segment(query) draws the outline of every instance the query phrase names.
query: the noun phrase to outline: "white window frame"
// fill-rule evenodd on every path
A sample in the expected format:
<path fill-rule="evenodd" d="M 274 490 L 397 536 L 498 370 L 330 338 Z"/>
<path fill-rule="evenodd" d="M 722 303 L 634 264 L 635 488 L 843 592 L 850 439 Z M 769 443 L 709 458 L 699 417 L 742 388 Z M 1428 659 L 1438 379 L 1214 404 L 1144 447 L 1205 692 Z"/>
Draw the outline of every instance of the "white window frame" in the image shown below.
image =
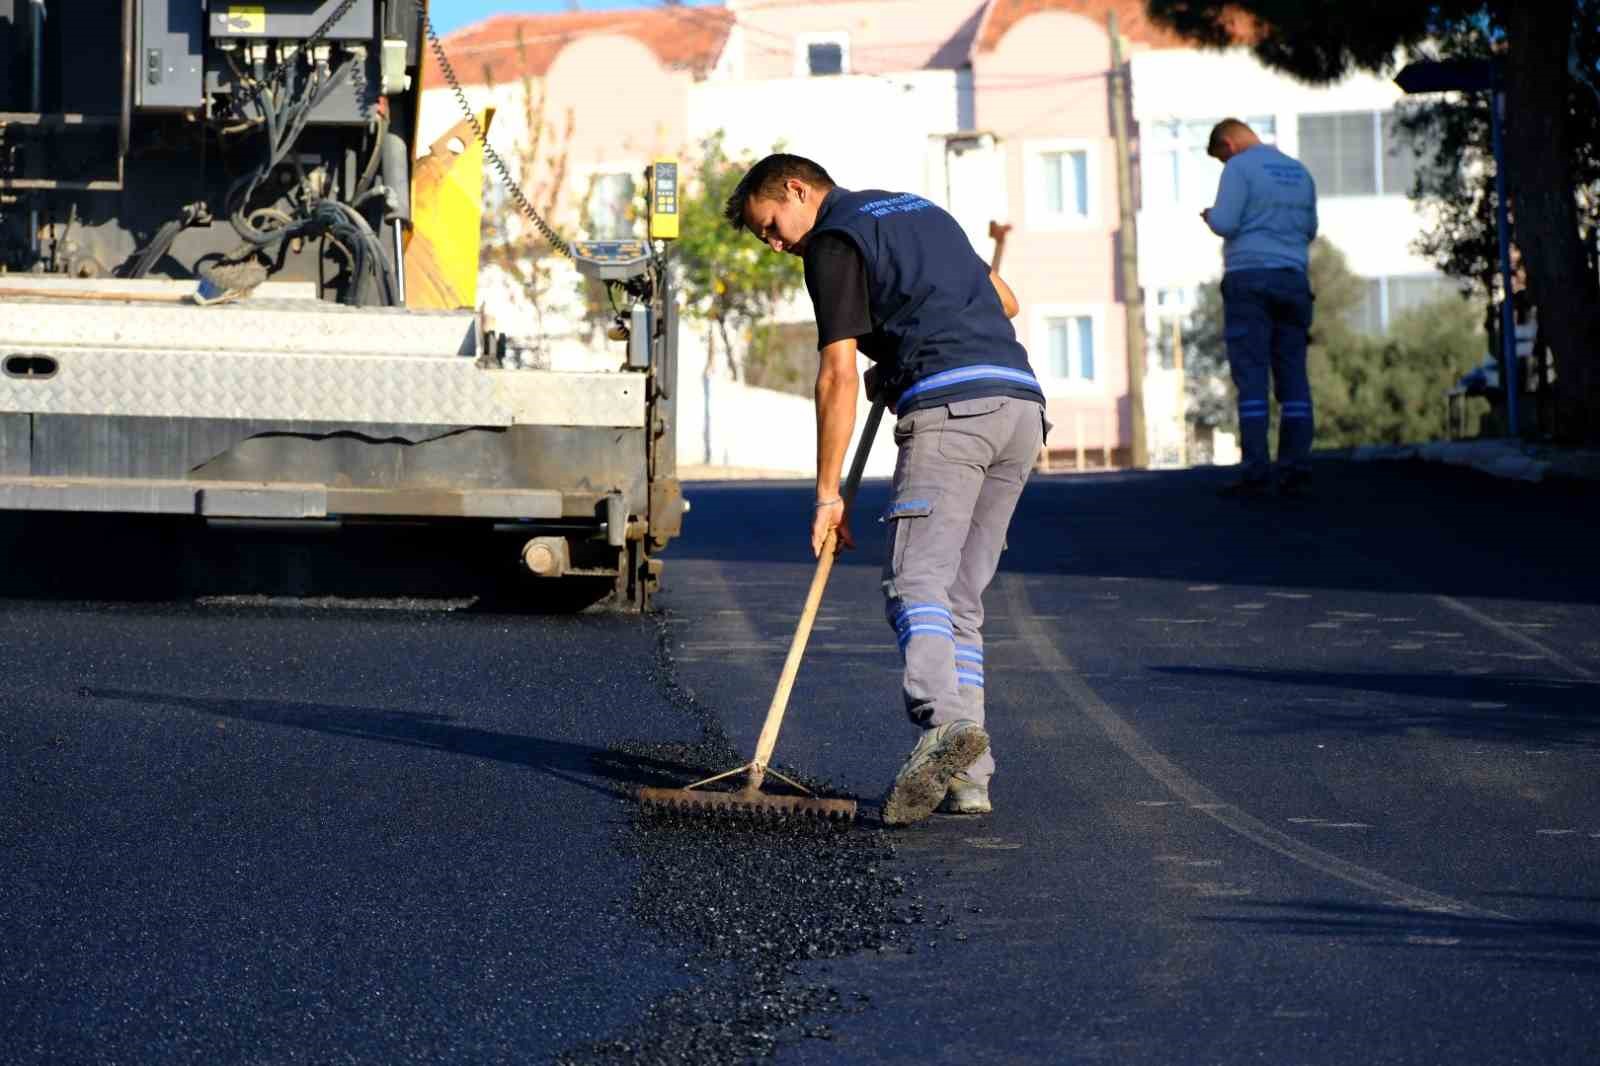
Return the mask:
<path fill-rule="evenodd" d="M 1036 304 L 1029 307 L 1030 361 L 1046 395 L 1083 394 L 1102 394 L 1106 392 L 1107 355 L 1104 304 Z M 1094 347 L 1095 377 L 1088 380 L 1078 377 L 1058 377 L 1049 364 L 1048 345 L 1048 321 L 1057 318 L 1089 318 L 1091 341 Z"/>
<path fill-rule="evenodd" d="M 1026 141 L 1023 146 L 1025 229 L 1036 232 L 1058 232 L 1092 228 L 1100 223 L 1102 193 L 1100 144 L 1089 139 L 1044 139 Z M 1056 213 L 1048 210 L 1043 175 L 1043 157 L 1048 154 L 1082 152 L 1085 157 L 1085 213 L 1081 216 L 1071 212 Z"/>
<path fill-rule="evenodd" d="M 849 32 L 835 31 L 799 33 L 795 37 L 795 52 L 794 75 L 798 78 L 833 75 L 812 75 L 809 63 L 809 47 L 814 44 L 837 44 L 841 49 L 841 67 L 840 76 L 849 75 L 852 71 L 850 59 L 850 47 Z"/>
<path fill-rule="evenodd" d="M 1304 148 L 1300 141 L 1299 125 L 1302 118 L 1331 118 L 1353 115 L 1364 115 L 1369 119 L 1374 183 L 1373 191 L 1352 193 L 1318 190 L 1319 199 L 1339 200 L 1378 199 L 1407 199 L 1407 192 L 1388 192 L 1385 187 L 1390 177 L 1388 172 L 1389 154 L 1386 150 L 1390 140 L 1386 130 L 1386 121 L 1398 118 L 1400 112 L 1397 106 L 1385 110 L 1365 109 L 1349 109 L 1337 111 L 1308 111 L 1295 114 L 1297 158 L 1303 158 Z M 1396 137 L 1394 146 L 1403 151 L 1409 151 L 1408 147 L 1400 145 Z"/>
<path fill-rule="evenodd" d="M 1224 116 L 1165 115 L 1143 119 L 1140 124 L 1141 152 L 1140 167 L 1141 205 L 1144 210 L 1165 211 L 1188 211 L 1209 205 L 1214 199 L 1223 165 L 1204 155 L 1207 168 L 1198 178 L 1199 188 L 1188 188 L 1181 180 L 1188 173 L 1179 161 L 1178 189 L 1168 189 L 1174 177 L 1159 163 L 1179 160 L 1194 149 L 1204 152 L 1204 141 L 1187 137 L 1173 127 L 1188 127 L 1208 133 Z M 1244 116 L 1242 120 L 1258 134 L 1264 144 L 1277 145 L 1281 117 L 1276 111 Z"/>
<path fill-rule="evenodd" d="M 647 163 L 641 160 L 627 160 L 593 164 L 569 171 L 569 179 L 575 182 L 574 187 L 583 191 L 583 197 L 577 204 L 578 215 L 576 228 L 582 235 L 581 239 L 591 240 L 596 238 L 587 230 L 589 201 L 588 197 L 594 178 L 625 174 L 633 180 L 635 195 L 639 192 L 640 185 L 643 180 L 643 171 Z M 641 231 L 643 227 L 635 227 Z"/>

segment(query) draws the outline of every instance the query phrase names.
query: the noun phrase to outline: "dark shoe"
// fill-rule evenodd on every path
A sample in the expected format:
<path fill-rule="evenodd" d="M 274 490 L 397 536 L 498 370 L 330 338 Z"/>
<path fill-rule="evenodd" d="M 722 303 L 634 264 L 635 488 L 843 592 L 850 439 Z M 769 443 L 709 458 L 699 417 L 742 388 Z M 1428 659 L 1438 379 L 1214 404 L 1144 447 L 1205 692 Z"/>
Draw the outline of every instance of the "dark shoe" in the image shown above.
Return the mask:
<path fill-rule="evenodd" d="M 1243 498 L 1247 499 L 1262 498 L 1270 495 L 1272 491 L 1271 483 L 1265 479 L 1241 479 L 1225 484 L 1217 490 L 1218 496 L 1225 498 Z"/>
<path fill-rule="evenodd" d="M 925 732 L 900 769 L 884 800 L 882 817 L 885 825 L 896 826 L 908 825 L 927 818 L 944 799 L 953 778 L 973 764 L 989 747 L 988 734 L 975 722 L 963 719 L 947 723 Z"/>

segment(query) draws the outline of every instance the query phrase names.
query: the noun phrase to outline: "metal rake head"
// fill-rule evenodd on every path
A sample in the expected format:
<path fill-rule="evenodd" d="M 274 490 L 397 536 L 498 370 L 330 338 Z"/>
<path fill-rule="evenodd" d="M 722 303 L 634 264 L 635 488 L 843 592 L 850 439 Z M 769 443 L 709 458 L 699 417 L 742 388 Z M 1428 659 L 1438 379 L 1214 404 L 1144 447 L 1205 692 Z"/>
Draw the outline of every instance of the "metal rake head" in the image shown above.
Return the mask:
<path fill-rule="evenodd" d="M 717 791 L 647 787 L 639 789 L 638 798 L 648 808 L 667 812 L 715 817 L 767 819 L 797 817 L 844 823 L 854 821 L 858 804 L 854 800 L 798 795 L 776 795 L 749 788 L 736 791 Z"/>

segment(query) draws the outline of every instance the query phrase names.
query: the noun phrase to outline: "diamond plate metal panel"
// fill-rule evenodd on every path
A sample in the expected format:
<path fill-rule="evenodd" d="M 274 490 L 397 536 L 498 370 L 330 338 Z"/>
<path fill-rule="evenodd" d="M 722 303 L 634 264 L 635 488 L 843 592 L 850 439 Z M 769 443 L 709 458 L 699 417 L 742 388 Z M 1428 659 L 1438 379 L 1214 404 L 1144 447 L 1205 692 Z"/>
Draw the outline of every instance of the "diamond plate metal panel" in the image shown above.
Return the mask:
<path fill-rule="evenodd" d="M 38 345 L 27 351 L 52 356 L 59 363 L 58 373 L 47 379 L 0 376 L 0 412 L 240 419 L 273 419 L 347 423 L 418 423 L 457 426 L 553 425 L 635 427 L 644 425 L 645 377 L 635 374 L 488 370 L 466 359 L 257 352 L 132 351 Z"/>
<path fill-rule="evenodd" d="M 354 308 L 322 301 L 261 299 L 207 307 L 186 304 L 137 304 L 20 297 L 6 300 L 0 318 L 0 349 L 30 349 L 42 346 L 155 351 L 165 354 L 176 350 L 274 352 L 278 353 L 442 357 L 472 357 L 478 352 L 476 317 L 472 311 L 419 311 L 385 308 Z"/>

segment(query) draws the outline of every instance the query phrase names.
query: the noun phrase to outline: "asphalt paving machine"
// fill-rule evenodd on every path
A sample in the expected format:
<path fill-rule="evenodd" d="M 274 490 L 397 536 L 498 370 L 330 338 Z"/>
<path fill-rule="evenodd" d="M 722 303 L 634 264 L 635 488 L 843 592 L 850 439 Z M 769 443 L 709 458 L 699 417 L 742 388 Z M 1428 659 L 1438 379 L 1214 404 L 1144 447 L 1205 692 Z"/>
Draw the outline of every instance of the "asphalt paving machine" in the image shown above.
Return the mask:
<path fill-rule="evenodd" d="M 515 196 L 556 250 L 619 296 L 614 366 L 582 373 L 524 368 L 503 359 L 505 344 L 474 310 L 483 152 L 510 178 L 483 138 L 485 117 L 471 114 L 419 159 L 420 67 L 429 46 L 457 84 L 419 0 L 0 0 L 0 510 L 167 515 L 211 523 L 451 523 L 496 531 L 533 575 L 605 586 L 618 603 L 644 609 L 658 578 L 657 552 L 679 531 L 682 512 L 672 435 L 676 324 L 662 240 L 569 245 Z M 653 236 L 676 235 L 676 166 L 659 160 L 651 174 Z"/>

